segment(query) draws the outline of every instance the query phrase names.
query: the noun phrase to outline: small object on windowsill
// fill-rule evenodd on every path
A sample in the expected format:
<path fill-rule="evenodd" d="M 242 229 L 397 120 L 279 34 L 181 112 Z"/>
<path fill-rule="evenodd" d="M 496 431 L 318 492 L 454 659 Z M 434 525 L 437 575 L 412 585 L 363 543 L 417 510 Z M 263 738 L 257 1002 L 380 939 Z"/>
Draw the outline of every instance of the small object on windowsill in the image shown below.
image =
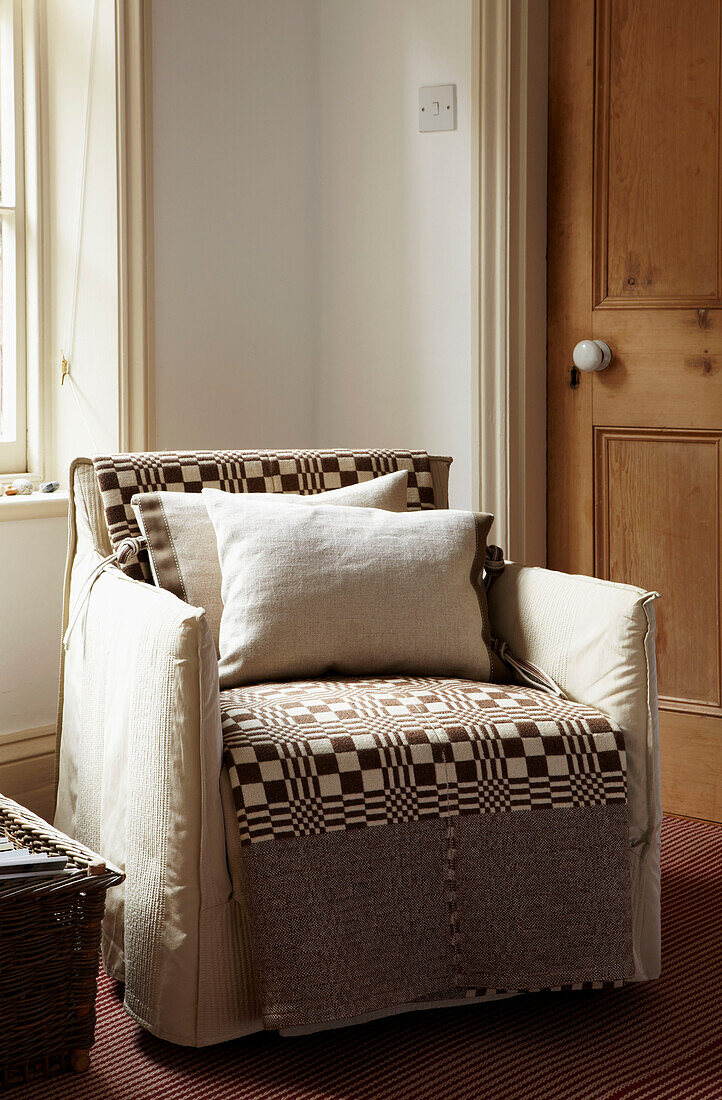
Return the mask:
<path fill-rule="evenodd" d="M 59 489 L 51 493 L 41 492 L 35 482 L 35 491 L 26 495 L 20 493 L 6 481 L 0 484 L 0 540 L 2 536 L 4 522 L 67 516 L 68 502 L 68 494 L 62 481 Z M 2 1096 L 2 1080 L 0 1076 L 0 1099 Z"/>
<path fill-rule="evenodd" d="M 31 480 L 24 478 L 17 478 L 12 484 L 12 488 L 20 495 L 31 495 L 33 491 L 33 486 Z"/>
<path fill-rule="evenodd" d="M 41 483 L 39 488 L 42 493 L 52 493 L 56 492 L 59 488 L 59 481 L 49 481 Z"/>

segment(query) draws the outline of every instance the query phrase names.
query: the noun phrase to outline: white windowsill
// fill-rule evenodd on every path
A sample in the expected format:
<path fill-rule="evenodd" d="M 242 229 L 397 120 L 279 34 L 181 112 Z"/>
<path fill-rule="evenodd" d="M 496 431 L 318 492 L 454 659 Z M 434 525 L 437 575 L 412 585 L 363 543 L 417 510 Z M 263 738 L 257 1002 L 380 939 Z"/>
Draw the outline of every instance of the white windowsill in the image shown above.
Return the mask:
<path fill-rule="evenodd" d="M 0 496 L 0 521 L 15 521 L 25 519 L 43 519 L 67 516 L 68 502 L 68 491 L 62 489 L 52 493 L 43 493 L 37 490 L 30 495 L 20 496 Z"/>

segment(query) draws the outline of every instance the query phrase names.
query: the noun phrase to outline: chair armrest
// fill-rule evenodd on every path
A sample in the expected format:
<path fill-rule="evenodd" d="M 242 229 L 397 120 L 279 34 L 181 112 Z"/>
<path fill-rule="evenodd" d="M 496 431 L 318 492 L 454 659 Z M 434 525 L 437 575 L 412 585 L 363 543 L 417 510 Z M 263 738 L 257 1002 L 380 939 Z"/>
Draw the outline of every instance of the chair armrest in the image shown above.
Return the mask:
<path fill-rule="evenodd" d="M 59 787 L 55 823 L 59 828 L 111 859 L 127 873 L 124 897 L 110 898 L 104 931 L 105 966 L 117 977 L 126 977 L 126 1006 L 150 1027 L 159 1019 L 166 1035 L 192 1036 L 196 1026 L 200 912 L 228 901 L 231 891 L 226 861 L 223 817 L 219 789 L 222 750 L 216 652 L 204 614 L 169 593 L 130 579 L 112 566 L 100 574 L 68 639 L 64 665 L 63 728 L 59 762 Z M 101 558 L 95 552 L 75 561 L 70 602 L 77 599 L 84 577 Z"/>
<path fill-rule="evenodd" d="M 595 707 L 613 719 L 624 733 L 627 757 L 630 839 L 635 859 L 632 865 L 636 955 L 638 976 L 655 977 L 659 970 L 659 846 L 661 823 L 658 702 L 654 640 L 654 601 L 658 594 L 627 585 L 510 563 L 490 587 L 488 598 L 492 634 L 506 642 L 515 656 L 538 665 L 547 672 L 572 699 Z"/>
<path fill-rule="evenodd" d="M 510 563 L 491 586 L 488 596 L 492 634 L 507 642 L 514 654 L 543 668 L 571 698 L 595 707 L 615 720 L 626 735 L 630 786 L 636 796 L 644 790 L 644 799 L 635 798 L 635 808 L 644 809 L 644 826 L 659 804 L 658 720 L 653 603 L 657 594 L 627 585 Z"/>

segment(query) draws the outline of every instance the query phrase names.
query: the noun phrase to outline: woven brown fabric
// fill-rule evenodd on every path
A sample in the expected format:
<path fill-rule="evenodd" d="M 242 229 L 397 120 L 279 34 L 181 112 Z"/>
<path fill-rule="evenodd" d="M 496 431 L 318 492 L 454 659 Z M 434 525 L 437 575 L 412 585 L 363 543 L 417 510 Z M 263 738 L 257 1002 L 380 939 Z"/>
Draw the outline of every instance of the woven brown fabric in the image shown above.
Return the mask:
<path fill-rule="evenodd" d="M 446 855 L 445 826 L 440 819 L 348 833 L 334 833 L 251 846 L 247 858 L 257 960 L 260 970 L 264 1025 L 273 1028 L 348 1018 L 379 1008 L 407 1003 L 447 988 L 454 982 L 448 939 L 448 919 L 444 874 Z"/>
<path fill-rule="evenodd" d="M 244 850 L 248 869 L 264 1024 L 269 1029 L 353 1018 L 375 1010 L 421 1001 L 454 1000 L 496 992 L 581 986 L 585 983 L 615 984 L 633 976 L 625 805 L 457 817 L 447 822 L 437 818 L 351 832 L 335 832 L 250 846 Z"/>
<path fill-rule="evenodd" d="M 310 836 L 328 830 L 361 828 L 429 817 L 485 813 L 626 802 L 626 764 L 623 737 L 613 722 L 595 709 L 530 688 L 439 677 L 372 677 L 261 684 L 220 693 L 226 764 L 235 796 L 242 843 L 251 844 L 286 836 Z"/>
<path fill-rule="evenodd" d="M 455 876 L 458 922 L 461 933 L 461 978 L 470 996 L 481 991 L 552 988 L 604 981 L 613 982 L 633 977 L 627 811 L 622 803 L 559 810 L 541 807 L 527 814 L 462 815 L 455 821 Z"/>
<path fill-rule="evenodd" d="M 493 992 L 622 982 L 633 974 L 625 750 L 621 731 L 599 711 L 534 689 L 443 678 L 392 677 L 304 681 L 258 685 L 220 693 L 226 760 L 237 808 L 242 852 L 249 882 L 261 1008 L 265 1027 L 305 1026 L 423 1000 L 456 1000 Z"/>

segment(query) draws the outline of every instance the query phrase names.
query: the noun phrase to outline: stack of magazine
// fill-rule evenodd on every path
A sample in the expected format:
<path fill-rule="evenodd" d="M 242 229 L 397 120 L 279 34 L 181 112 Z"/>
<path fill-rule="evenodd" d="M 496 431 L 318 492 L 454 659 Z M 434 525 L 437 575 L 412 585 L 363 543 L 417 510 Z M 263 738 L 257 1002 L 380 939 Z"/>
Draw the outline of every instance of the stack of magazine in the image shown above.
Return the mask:
<path fill-rule="evenodd" d="M 63 876 L 66 872 L 67 857 L 15 847 L 8 839 L 0 834 L 0 889 L 4 886 L 12 884 L 21 884 L 22 882 Z"/>

